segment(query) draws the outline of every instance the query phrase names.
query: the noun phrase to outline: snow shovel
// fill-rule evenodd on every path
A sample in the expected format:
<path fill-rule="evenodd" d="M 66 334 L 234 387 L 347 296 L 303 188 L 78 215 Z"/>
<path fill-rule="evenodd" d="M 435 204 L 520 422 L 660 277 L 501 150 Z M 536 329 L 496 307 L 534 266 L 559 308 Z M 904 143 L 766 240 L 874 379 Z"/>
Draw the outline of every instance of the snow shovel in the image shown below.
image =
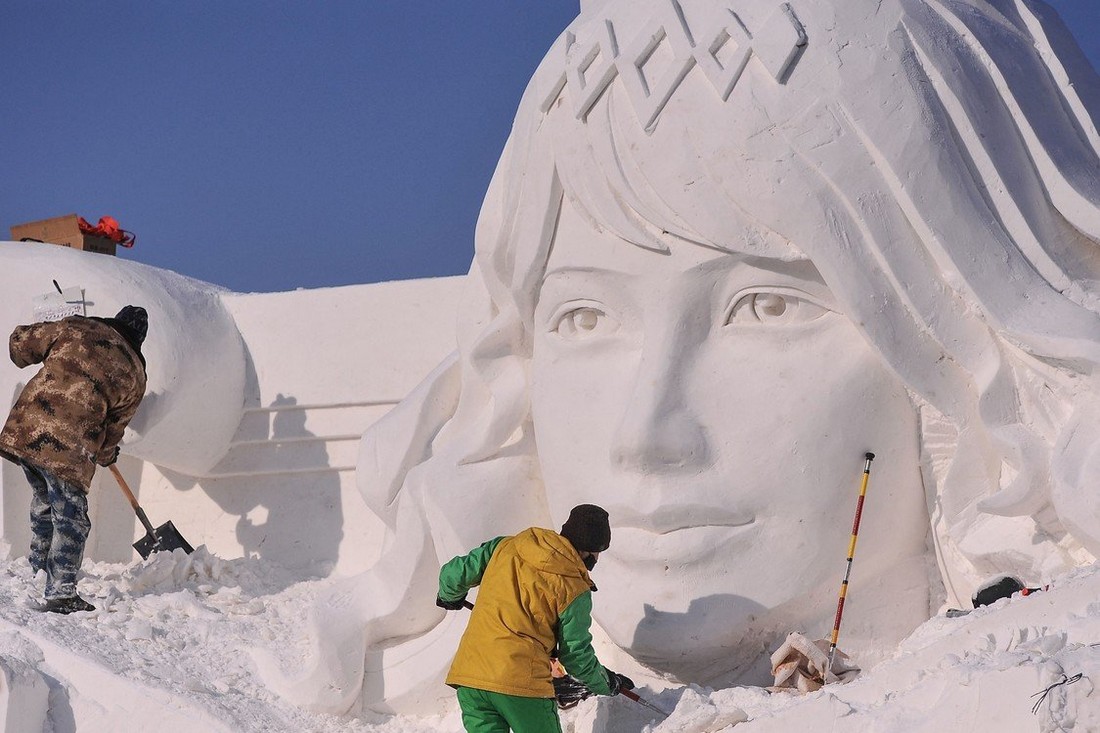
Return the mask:
<path fill-rule="evenodd" d="M 145 536 L 132 545 L 145 560 L 154 552 L 182 549 L 188 554 L 194 552 L 193 548 L 182 536 L 170 520 L 155 530 L 122 476 L 116 465 L 111 464 L 109 468 L 147 532 Z"/>
<path fill-rule="evenodd" d="M 666 718 L 670 717 L 670 714 L 630 690 L 622 689 L 619 694 L 633 701 Z"/>

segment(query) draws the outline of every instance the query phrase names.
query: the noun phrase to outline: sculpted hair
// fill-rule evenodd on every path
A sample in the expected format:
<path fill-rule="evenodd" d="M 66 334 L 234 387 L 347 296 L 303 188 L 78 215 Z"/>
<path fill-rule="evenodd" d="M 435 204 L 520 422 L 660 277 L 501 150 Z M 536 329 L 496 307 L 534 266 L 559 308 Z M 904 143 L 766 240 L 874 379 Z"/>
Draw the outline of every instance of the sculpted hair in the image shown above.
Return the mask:
<path fill-rule="evenodd" d="M 528 379 L 534 312 L 562 201 L 566 197 L 595 226 L 656 252 L 690 243 L 745 255 L 811 260 L 845 314 L 908 388 L 922 417 L 923 471 L 943 571 L 963 562 L 976 572 L 1050 569 L 1050 555 L 1069 565 L 1100 553 L 1100 507 L 1077 488 L 1095 483 L 1100 463 L 1093 455 L 1098 414 L 1093 372 L 1100 359 L 1096 282 L 1100 281 L 1100 141 L 1093 116 L 1100 107 L 1098 77 L 1048 6 L 1029 0 L 885 0 L 869 21 L 867 3 L 791 2 L 789 23 L 806 37 L 779 76 L 755 50 L 725 97 L 703 62 L 682 55 L 733 27 L 728 3 L 703 0 L 591 3 L 551 49 L 527 89 L 479 218 L 468 305 L 460 316 L 458 353 L 364 439 L 361 485 L 372 507 L 389 518 L 408 473 L 423 464 L 471 465 L 511 452 L 531 453 Z M 599 90 L 571 72 L 592 49 L 629 51 L 631 39 L 662 37 L 671 45 L 671 67 L 682 71 L 664 100 L 640 96 L 627 68 L 604 72 Z M 1037 533 L 1034 557 L 998 557 L 996 542 L 969 540 L 959 533 L 979 516 Z M 741 28 L 767 29 L 773 7 L 756 2 L 735 18 Z"/>

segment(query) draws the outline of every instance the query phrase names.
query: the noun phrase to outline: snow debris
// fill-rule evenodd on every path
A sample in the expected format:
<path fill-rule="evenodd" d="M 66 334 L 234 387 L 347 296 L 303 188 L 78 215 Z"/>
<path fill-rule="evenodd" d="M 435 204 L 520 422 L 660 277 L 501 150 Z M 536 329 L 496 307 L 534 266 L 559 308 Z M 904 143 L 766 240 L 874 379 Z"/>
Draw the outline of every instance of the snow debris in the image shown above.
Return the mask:
<path fill-rule="evenodd" d="M 260 559 L 223 560 L 199 546 L 193 554 L 161 553 L 129 565 L 85 562 L 79 588 L 98 610 L 66 616 L 43 613 L 36 608 L 44 579 L 32 574 L 25 558 L 0 563 L 0 673 L 22 702 L 4 705 L 9 730 L 46 730 L 69 733 L 80 719 L 83 729 L 138 733 L 154 725 L 167 733 L 201 730 L 216 733 L 342 732 L 363 733 L 458 733 L 463 729 L 456 709 L 437 717 L 393 716 L 368 713 L 347 718 L 315 714 L 291 706 L 262 685 L 246 646 L 266 649 L 291 666 L 304 663 L 310 650 L 304 622 L 313 601 L 334 580 L 299 576 Z M 1086 568 L 1059 579 L 1048 591 L 1006 599 L 958 618 L 936 616 L 917 629 L 892 656 L 847 685 L 830 685 L 809 695 L 742 686 L 722 690 L 639 681 L 638 695 L 670 715 L 666 718 L 624 697 L 593 698 L 561 714 L 566 733 L 767 733 L 804 729 L 914 733 L 960 729 L 1015 731 L 1100 730 L 1100 644 L 1100 568 Z"/>

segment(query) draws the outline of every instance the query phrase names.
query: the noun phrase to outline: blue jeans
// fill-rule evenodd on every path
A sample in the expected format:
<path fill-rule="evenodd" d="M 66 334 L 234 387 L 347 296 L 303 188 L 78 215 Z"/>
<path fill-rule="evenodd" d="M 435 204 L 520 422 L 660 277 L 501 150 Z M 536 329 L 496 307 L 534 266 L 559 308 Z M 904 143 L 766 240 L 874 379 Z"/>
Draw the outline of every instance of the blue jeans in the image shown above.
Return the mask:
<path fill-rule="evenodd" d="M 77 596 L 76 577 L 80 567 L 86 542 L 91 526 L 88 514 L 87 494 L 80 488 L 60 479 L 41 467 L 25 462 L 21 465 L 33 491 L 30 515 L 32 534 L 29 561 L 34 572 L 44 568 L 47 575 L 45 594 L 47 600 Z"/>

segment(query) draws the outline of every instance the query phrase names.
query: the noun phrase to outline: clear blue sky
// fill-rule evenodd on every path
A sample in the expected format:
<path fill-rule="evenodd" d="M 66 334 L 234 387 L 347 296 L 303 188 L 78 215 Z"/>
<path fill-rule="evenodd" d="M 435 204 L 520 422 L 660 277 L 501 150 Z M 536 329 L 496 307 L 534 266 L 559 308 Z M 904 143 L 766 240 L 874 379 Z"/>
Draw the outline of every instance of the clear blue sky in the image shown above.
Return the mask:
<path fill-rule="evenodd" d="M 94 221 L 107 213 L 138 235 L 137 247 L 119 255 L 245 292 L 284 290 L 465 273 L 472 257 L 473 231 L 480 204 L 527 80 L 550 44 L 578 11 L 578 0 L 345 0 L 322 2 L 262 2 L 258 0 L 121 0 L 114 2 L 45 2 L 41 0 L 5 0 L 0 6 L 0 26 L 4 31 L 0 87 L 4 108 L 0 153 L 0 240 L 12 224 L 74 212 Z M 1100 0 L 1054 1 L 1094 65 L 1100 67 Z"/>

